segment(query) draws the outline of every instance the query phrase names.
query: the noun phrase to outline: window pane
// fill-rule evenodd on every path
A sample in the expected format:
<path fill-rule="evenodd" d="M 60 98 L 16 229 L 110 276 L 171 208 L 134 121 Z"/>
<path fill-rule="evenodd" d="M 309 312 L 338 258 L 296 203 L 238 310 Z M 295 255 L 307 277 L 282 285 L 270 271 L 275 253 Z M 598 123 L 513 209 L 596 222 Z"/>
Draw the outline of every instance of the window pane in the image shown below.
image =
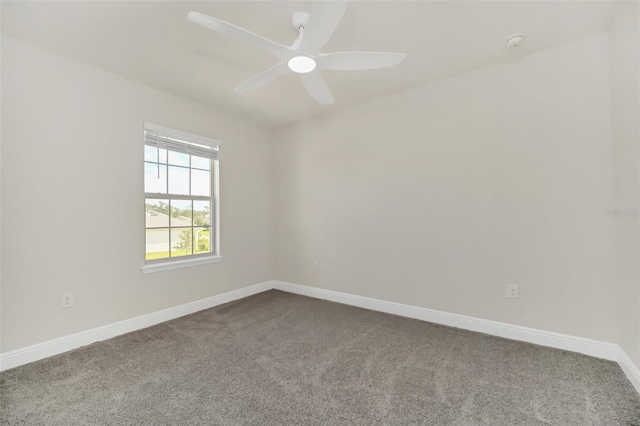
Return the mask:
<path fill-rule="evenodd" d="M 192 253 L 193 245 L 193 235 L 192 228 L 173 228 L 171 231 L 171 236 L 172 246 L 171 257 L 175 257 L 189 255 L 194 254 Z"/>
<path fill-rule="evenodd" d="M 147 161 L 153 162 L 157 162 L 158 155 L 157 154 L 157 148 L 151 146 L 145 145 L 144 150 L 144 160 Z"/>
<path fill-rule="evenodd" d="M 193 155 L 191 157 L 191 167 L 201 169 L 210 170 L 211 163 L 210 159 Z"/>
<path fill-rule="evenodd" d="M 191 195 L 210 196 L 211 192 L 210 186 L 211 180 L 209 171 L 195 170 L 195 169 L 191 171 Z"/>
<path fill-rule="evenodd" d="M 159 259 L 169 257 L 169 229 L 166 228 L 162 229 L 146 229 L 146 260 Z"/>
<path fill-rule="evenodd" d="M 182 153 L 173 151 L 169 151 L 168 156 L 169 164 L 172 165 L 182 166 L 189 167 L 189 155 L 187 154 Z"/>
<path fill-rule="evenodd" d="M 152 228 L 169 227 L 169 218 L 168 214 L 169 210 L 169 200 L 155 199 L 145 199 L 145 228 Z M 168 253 L 168 245 L 166 250 Z"/>
<path fill-rule="evenodd" d="M 189 195 L 189 170 L 188 168 L 169 166 L 169 193 L 176 194 L 185 195 Z"/>
<path fill-rule="evenodd" d="M 192 200 L 171 200 L 171 227 L 192 227 Z"/>
<path fill-rule="evenodd" d="M 211 206 L 209 201 L 197 201 L 193 200 L 193 221 L 195 226 L 207 227 L 211 225 L 211 217 L 210 219 Z"/>
<path fill-rule="evenodd" d="M 210 242 L 211 241 L 209 228 L 201 228 L 195 227 L 193 233 L 194 231 L 194 254 L 210 253 L 211 249 Z"/>
<path fill-rule="evenodd" d="M 144 144 L 144 177 L 145 203 L 145 256 L 147 260 L 175 258 L 179 260 L 189 256 L 216 252 L 216 241 L 217 233 L 213 226 L 215 222 L 215 201 L 212 196 L 216 187 L 213 179 L 218 177 L 218 160 L 181 152 L 188 152 L 189 143 L 178 138 L 168 138 L 175 144 L 174 149 L 162 149 Z M 155 143 L 149 139 L 145 139 L 145 143 Z M 180 147 L 183 142 L 185 147 Z"/>
<path fill-rule="evenodd" d="M 163 165 L 159 165 L 156 163 L 149 163 L 145 162 L 145 192 L 152 193 L 167 193 L 167 166 Z"/>
<path fill-rule="evenodd" d="M 164 148 L 159 150 L 155 147 L 145 145 L 145 161 L 154 162 L 158 162 L 158 151 L 160 154 L 160 163 L 165 163 L 166 165 L 167 159 L 167 152 Z"/>

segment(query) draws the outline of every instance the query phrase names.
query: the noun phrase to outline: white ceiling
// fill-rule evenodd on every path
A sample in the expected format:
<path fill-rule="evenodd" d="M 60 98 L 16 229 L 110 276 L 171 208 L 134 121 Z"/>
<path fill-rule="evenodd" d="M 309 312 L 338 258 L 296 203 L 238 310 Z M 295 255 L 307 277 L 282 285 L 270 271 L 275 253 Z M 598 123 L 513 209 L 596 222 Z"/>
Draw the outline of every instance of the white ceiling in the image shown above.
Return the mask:
<path fill-rule="evenodd" d="M 188 22 L 186 16 L 189 11 L 196 11 L 223 19 L 283 44 L 289 44 L 298 36 L 291 24 L 291 14 L 297 10 L 310 11 L 311 3 L 306 1 L 216 2 L 167 1 L 65 2 L 16 2 L 2 1 L 1 5 L 3 33 L 161 89 L 270 126 L 291 122 L 408 89 L 434 80 L 480 67 L 514 59 L 519 56 L 606 30 L 613 16 L 615 3 L 596 1 L 408 1 L 354 1 L 349 4 L 343 19 L 323 52 L 351 50 L 393 51 L 408 53 L 407 60 L 394 68 L 355 72 L 321 70 L 337 102 L 323 107 L 307 95 L 298 76 L 292 74 L 280 76 L 268 85 L 239 96 L 232 90 L 246 79 L 278 62 L 271 55 Z M 505 48 L 504 41 L 516 32 L 526 35 L 526 42 L 516 50 Z"/>

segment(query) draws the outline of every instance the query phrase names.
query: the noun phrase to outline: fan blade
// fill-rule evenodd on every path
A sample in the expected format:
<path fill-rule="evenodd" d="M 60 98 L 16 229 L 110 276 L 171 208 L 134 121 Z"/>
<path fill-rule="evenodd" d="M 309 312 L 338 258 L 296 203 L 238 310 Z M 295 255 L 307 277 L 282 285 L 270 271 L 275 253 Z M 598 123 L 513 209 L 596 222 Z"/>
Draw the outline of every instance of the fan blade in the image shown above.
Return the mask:
<path fill-rule="evenodd" d="M 334 32 L 346 9 L 347 1 L 338 1 L 316 0 L 313 5 L 309 15 L 308 21 L 303 33 L 300 50 L 304 52 L 314 54 L 320 50 L 328 41 Z"/>
<path fill-rule="evenodd" d="M 321 68 L 335 70 L 365 70 L 388 67 L 396 65 L 402 62 L 407 55 L 403 53 L 377 52 L 362 52 L 354 51 L 352 52 L 339 52 L 327 54 L 319 54 L 317 58 L 318 66 Z"/>
<path fill-rule="evenodd" d="M 283 60 L 290 56 L 292 50 L 290 47 L 279 44 L 232 24 L 197 12 L 190 12 L 188 15 L 188 20 L 204 27 L 240 41 L 262 49 L 267 51 L 279 58 Z"/>
<path fill-rule="evenodd" d="M 309 94 L 313 97 L 319 102 L 324 105 L 331 104 L 335 101 L 328 87 L 322 77 L 318 71 L 313 71 L 309 73 L 300 74 L 304 85 Z"/>
<path fill-rule="evenodd" d="M 276 77 L 281 74 L 288 72 L 289 68 L 282 62 L 265 71 L 252 77 L 241 84 L 235 90 L 238 94 L 242 94 L 248 91 L 253 90 L 271 81 Z"/>

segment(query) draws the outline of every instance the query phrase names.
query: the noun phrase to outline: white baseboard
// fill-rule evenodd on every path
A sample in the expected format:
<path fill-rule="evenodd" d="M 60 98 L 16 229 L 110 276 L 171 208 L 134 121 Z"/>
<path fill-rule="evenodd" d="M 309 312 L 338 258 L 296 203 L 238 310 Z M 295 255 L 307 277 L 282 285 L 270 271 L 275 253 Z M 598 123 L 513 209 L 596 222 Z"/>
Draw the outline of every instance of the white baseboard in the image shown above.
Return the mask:
<path fill-rule="evenodd" d="M 313 297 L 410 318 L 492 335 L 580 353 L 609 360 L 618 360 L 618 344 L 599 341 L 499 322 L 450 313 L 392 302 L 289 283 L 276 280 L 274 288 L 287 292 Z"/>
<path fill-rule="evenodd" d="M 625 374 L 637 391 L 640 393 L 640 370 L 632 361 L 622 349 L 623 348 L 619 348 L 617 361 Z"/>
<path fill-rule="evenodd" d="M 274 287 L 274 281 L 265 282 L 203 299 L 111 324 L 59 338 L 12 351 L 0 355 L 0 371 L 6 370 L 35 361 L 85 346 L 93 343 L 111 338 L 180 317 L 269 290 Z"/>
<path fill-rule="evenodd" d="M 617 344 L 578 337 L 488 320 L 392 302 L 328 290 L 279 281 L 273 281 L 274 288 L 283 291 L 382 312 L 482 333 L 506 338 L 579 353 L 612 361 L 617 361 L 621 368 L 636 390 L 640 393 L 640 370 Z"/>
<path fill-rule="evenodd" d="M 376 299 L 279 281 L 273 280 L 258 284 L 145 315 L 8 352 L 0 355 L 0 371 L 6 370 L 104 340 L 236 300 L 272 289 L 335 302 L 377 311 L 511 339 L 574 352 L 618 362 L 626 375 L 636 389 L 640 394 L 640 370 L 617 344 L 578 337 L 488 320 Z"/>

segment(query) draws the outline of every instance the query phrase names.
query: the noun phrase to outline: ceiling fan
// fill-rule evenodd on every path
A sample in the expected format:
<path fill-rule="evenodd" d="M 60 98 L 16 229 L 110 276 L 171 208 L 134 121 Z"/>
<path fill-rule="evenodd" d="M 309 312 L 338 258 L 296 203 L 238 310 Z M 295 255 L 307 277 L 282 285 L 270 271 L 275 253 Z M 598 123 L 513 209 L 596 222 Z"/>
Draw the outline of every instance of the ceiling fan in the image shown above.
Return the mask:
<path fill-rule="evenodd" d="M 302 12 L 294 12 L 292 19 L 293 27 L 299 31 L 299 36 L 290 46 L 282 45 L 227 22 L 196 12 L 189 12 L 188 20 L 209 29 L 267 51 L 281 60 L 278 64 L 240 84 L 235 90 L 239 94 L 255 89 L 269 82 L 279 75 L 292 72 L 299 74 L 308 93 L 323 105 L 334 103 L 333 96 L 319 72 L 317 68 L 333 70 L 365 70 L 388 67 L 398 64 L 407 56 L 403 53 L 350 51 L 331 53 L 320 53 L 320 49 L 328 42 L 345 12 L 347 1 L 337 1 L 315 0 L 310 13 Z"/>

